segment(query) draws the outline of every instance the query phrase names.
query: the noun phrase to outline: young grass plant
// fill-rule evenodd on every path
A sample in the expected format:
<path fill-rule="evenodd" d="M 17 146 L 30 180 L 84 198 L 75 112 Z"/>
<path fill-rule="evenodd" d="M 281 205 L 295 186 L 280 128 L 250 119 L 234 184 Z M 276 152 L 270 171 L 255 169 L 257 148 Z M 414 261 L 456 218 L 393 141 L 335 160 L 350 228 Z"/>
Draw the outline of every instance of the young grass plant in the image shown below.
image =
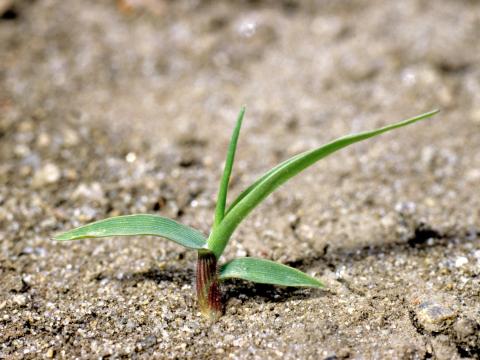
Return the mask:
<path fill-rule="evenodd" d="M 59 241 L 117 236 L 129 236 L 146 235 L 163 237 L 189 249 L 196 250 L 198 254 L 196 284 L 199 310 L 208 318 L 217 319 L 222 313 L 223 309 L 220 282 L 226 279 L 235 278 L 260 283 L 284 286 L 320 288 L 324 285 L 318 280 L 298 270 L 285 265 L 264 259 L 248 257 L 234 259 L 220 266 L 218 263 L 234 231 L 253 209 L 278 187 L 321 159 L 347 146 L 430 117 L 436 114 L 436 110 L 378 129 L 340 137 L 318 148 L 301 153 L 281 163 L 267 172 L 246 189 L 227 207 L 226 201 L 230 177 L 233 167 L 238 138 L 246 108 L 242 108 L 238 116 L 236 126 L 233 132 L 228 150 L 223 174 L 218 193 L 213 226 L 208 238 L 199 231 L 170 219 L 155 215 L 143 214 L 120 216 L 98 221 L 66 232 L 55 237 Z"/>

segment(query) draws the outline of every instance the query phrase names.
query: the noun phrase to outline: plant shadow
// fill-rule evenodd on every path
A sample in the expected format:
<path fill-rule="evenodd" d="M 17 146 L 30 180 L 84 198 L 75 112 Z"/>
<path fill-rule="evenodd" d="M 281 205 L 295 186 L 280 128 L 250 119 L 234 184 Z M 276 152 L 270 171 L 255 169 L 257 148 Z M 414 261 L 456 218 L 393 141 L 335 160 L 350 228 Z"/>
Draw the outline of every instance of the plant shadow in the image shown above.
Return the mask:
<path fill-rule="evenodd" d="M 292 300 L 299 300 L 309 298 L 316 298 L 324 296 L 327 292 L 321 289 L 287 287 L 283 287 L 267 284 L 263 284 L 253 283 L 241 280 L 236 280 L 230 279 L 224 283 L 223 292 L 225 303 L 232 299 L 246 300 L 249 299 L 258 300 L 264 302 L 281 303 Z"/>
<path fill-rule="evenodd" d="M 190 269 L 171 267 L 160 268 L 158 267 L 153 267 L 145 271 L 138 272 L 126 273 L 120 281 L 136 286 L 139 283 L 147 281 L 152 281 L 158 284 L 166 282 L 171 282 L 177 284 L 181 286 L 186 285 L 191 285 L 194 281 L 195 276 L 194 271 Z"/>
<path fill-rule="evenodd" d="M 222 283 L 222 290 L 225 303 L 232 299 L 238 299 L 243 300 L 250 299 L 276 303 L 284 302 L 290 300 L 299 300 L 314 297 L 324 296 L 326 291 L 315 289 L 287 287 L 282 287 L 266 284 L 259 284 L 241 280 L 229 279 Z M 148 270 L 139 272 L 125 273 L 123 277 L 117 280 L 130 286 L 135 287 L 141 282 L 152 281 L 159 285 L 166 282 L 174 283 L 180 286 L 187 285 L 194 285 L 195 279 L 195 273 L 193 269 L 189 269 L 172 267 L 161 268 L 157 267 L 153 267 Z"/>
<path fill-rule="evenodd" d="M 362 261 L 368 257 L 375 257 L 381 260 L 385 254 L 418 254 L 426 252 L 436 247 L 446 247 L 453 243 L 469 242 L 480 236 L 479 232 L 468 230 L 451 233 L 443 233 L 421 222 L 415 228 L 412 236 L 405 241 L 389 242 L 378 243 L 365 246 L 354 246 L 342 248 L 329 249 L 328 244 L 321 252 L 313 253 L 309 256 L 284 263 L 305 272 L 314 267 L 325 270 L 335 271 L 339 267 Z M 278 287 L 273 285 L 255 284 L 238 280 L 231 280 L 226 284 L 225 295 L 226 302 L 231 299 L 255 298 L 271 302 L 284 302 L 290 300 L 297 300 L 309 298 L 317 298 L 329 295 L 328 289 L 305 289 Z"/>
<path fill-rule="evenodd" d="M 470 241 L 480 235 L 479 233 L 466 231 L 462 233 L 448 234 L 442 233 L 423 224 L 415 229 L 413 236 L 406 241 L 374 244 L 365 246 L 355 246 L 344 248 L 337 248 L 330 250 L 327 244 L 323 252 L 313 253 L 309 256 L 294 260 L 285 264 L 306 272 L 313 267 L 333 271 L 340 266 L 344 266 L 361 261 L 368 257 L 376 257 L 380 258 L 389 253 L 416 253 L 425 252 L 435 247 L 447 246 L 451 243 Z M 241 280 L 229 279 L 222 284 L 223 296 L 226 303 L 232 299 L 279 303 L 291 300 L 298 300 L 328 296 L 331 291 L 320 289 L 282 287 L 271 285 L 253 283 Z M 153 281 L 158 284 L 166 282 L 171 282 L 182 286 L 191 284 L 194 288 L 195 276 L 195 269 L 170 266 L 161 268 L 154 266 L 147 271 L 127 273 L 119 280 L 132 286 L 145 281 Z"/>
<path fill-rule="evenodd" d="M 368 257 L 382 258 L 387 254 L 419 254 L 427 252 L 435 248 L 461 244 L 466 242 L 470 242 L 480 236 L 480 232 L 469 230 L 460 231 L 453 233 L 444 233 L 422 223 L 415 228 L 412 236 L 406 240 L 391 242 L 381 242 L 369 245 L 364 245 L 345 247 L 341 247 L 330 249 L 328 243 L 321 253 L 313 253 L 309 256 L 288 262 L 285 264 L 304 271 L 314 266 L 334 271 L 337 267 L 362 261 Z"/>

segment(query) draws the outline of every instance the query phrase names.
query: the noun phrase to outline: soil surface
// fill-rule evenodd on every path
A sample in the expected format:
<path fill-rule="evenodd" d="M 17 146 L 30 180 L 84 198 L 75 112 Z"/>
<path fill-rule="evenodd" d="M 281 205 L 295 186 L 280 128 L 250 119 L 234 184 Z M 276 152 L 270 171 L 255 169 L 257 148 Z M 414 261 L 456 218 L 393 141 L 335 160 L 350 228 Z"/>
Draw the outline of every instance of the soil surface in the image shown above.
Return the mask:
<path fill-rule="evenodd" d="M 480 2 L 471 0 L 233 1 L 91 0 L 0 0 L 0 359 L 66 358 L 357 359 L 439 359 L 480 358 Z M 234 170 L 230 199 L 277 162 L 346 133 L 366 130 L 440 107 L 442 111 L 437 117 L 352 147 L 325 159 L 275 192 L 238 228 L 224 257 L 260 256 L 294 266 L 326 282 L 326 290 L 294 290 L 235 281 L 224 284 L 225 315 L 212 325 L 197 313 L 194 285 L 196 254 L 160 238 L 116 238 L 57 243 L 51 237 L 64 230 L 108 216 L 146 212 L 168 216 L 209 233 L 222 164 L 235 117 L 242 103 L 248 107 Z"/>

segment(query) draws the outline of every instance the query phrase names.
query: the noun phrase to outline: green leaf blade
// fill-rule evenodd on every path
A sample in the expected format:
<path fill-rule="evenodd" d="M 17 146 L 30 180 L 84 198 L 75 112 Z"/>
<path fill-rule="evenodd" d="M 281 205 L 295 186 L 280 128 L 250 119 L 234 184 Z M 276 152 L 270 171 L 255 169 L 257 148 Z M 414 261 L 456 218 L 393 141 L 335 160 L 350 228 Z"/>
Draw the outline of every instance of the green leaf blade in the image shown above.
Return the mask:
<path fill-rule="evenodd" d="M 240 200 L 235 200 L 232 207 L 231 206 L 221 224 L 214 229 L 209 238 L 209 248 L 216 254 L 217 258 L 222 254 L 229 239 L 235 229 L 247 215 L 269 195 L 277 188 L 287 181 L 318 161 L 343 148 L 353 144 L 379 135 L 384 133 L 419 121 L 430 117 L 438 113 L 438 109 L 406 120 L 374 130 L 344 136 L 332 141 L 321 147 L 303 153 L 295 156 L 279 165 L 265 174 L 243 193 L 239 195 Z"/>
<path fill-rule="evenodd" d="M 284 286 L 299 287 L 306 287 L 321 288 L 325 286 L 318 280 L 297 269 L 275 262 L 269 260 L 257 258 L 246 257 L 235 259 L 225 264 L 220 268 L 219 279 L 223 280 L 231 278 L 241 279 L 258 283 Z"/>
<path fill-rule="evenodd" d="M 245 111 L 245 107 L 242 107 L 238 116 L 237 119 L 236 125 L 232 134 L 228 150 L 223 173 L 219 188 L 215 212 L 214 225 L 215 226 L 219 225 L 223 218 L 225 213 L 226 203 L 227 196 L 229 183 L 234 161 L 238 140 L 243 119 Z"/>
<path fill-rule="evenodd" d="M 179 223 L 171 219 L 155 215 L 145 214 L 137 214 L 135 215 L 128 215 L 109 218 L 85 225 L 58 235 L 54 239 L 60 241 L 74 240 L 88 238 L 96 238 L 118 236 L 123 236 L 146 235 L 163 237 L 187 248 L 194 249 L 201 249 L 206 247 L 206 239 L 204 235 L 195 229 Z"/>
<path fill-rule="evenodd" d="M 271 169 L 264 174 L 253 183 L 244 190 L 238 196 L 230 205 L 226 211 L 225 214 L 227 214 L 246 196 L 258 185 L 276 171 L 280 168 L 293 161 L 297 158 L 303 155 L 303 153 L 300 153 L 284 161 Z"/>

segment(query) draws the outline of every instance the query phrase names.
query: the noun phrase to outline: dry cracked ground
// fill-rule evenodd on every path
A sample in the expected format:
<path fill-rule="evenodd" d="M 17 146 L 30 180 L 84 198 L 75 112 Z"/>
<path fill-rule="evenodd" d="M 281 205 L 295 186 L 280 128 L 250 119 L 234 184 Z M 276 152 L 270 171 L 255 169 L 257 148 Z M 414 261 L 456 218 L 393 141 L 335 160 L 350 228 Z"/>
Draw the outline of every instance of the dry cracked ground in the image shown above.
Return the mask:
<path fill-rule="evenodd" d="M 0 0 L 0 359 L 76 358 L 341 359 L 480 359 L 480 2 L 472 0 L 208 1 L 124 0 Z M 344 134 L 369 129 L 440 107 L 441 113 L 433 119 L 348 148 L 321 162 L 277 191 L 243 223 L 233 237 L 225 257 L 260 256 L 294 266 L 324 280 L 326 290 L 297 290 L 235 282 L 224 284 L 225 316 L 212 325 L 197 314 L 194 287 L 195 254 L 158 238 L 119 238 L 60 243 L 51 240 L 55 233 L 107 216 L 145 212 L 172 217 L 208 233 L 224 154 L 237 111 L 243 103 L 248 107 L 231 188 L 232 197 L 278 161 Z"/>

